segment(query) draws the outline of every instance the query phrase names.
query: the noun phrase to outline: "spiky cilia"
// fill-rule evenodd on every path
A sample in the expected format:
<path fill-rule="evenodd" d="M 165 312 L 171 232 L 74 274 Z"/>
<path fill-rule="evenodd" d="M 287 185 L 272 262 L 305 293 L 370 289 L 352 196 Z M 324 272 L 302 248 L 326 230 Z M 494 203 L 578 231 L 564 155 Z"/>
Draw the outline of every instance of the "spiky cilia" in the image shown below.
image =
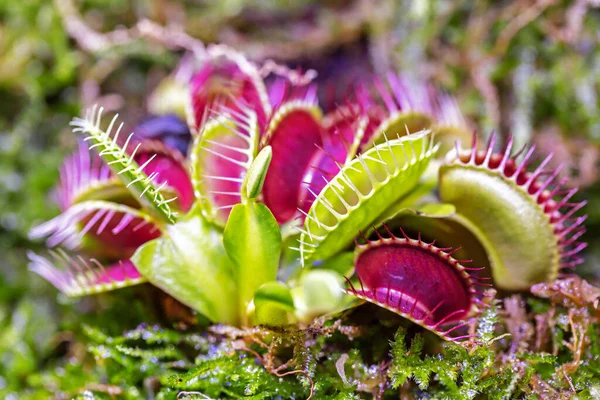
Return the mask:
<path fill-rule="evenodd" d="M 75 204 L 53 219 L 35 227 L 30 231 L 30 238 L 34 239 L 48 237 L 47 243 L 50 247 L 63 246 L 73 250 L 81 249 L 85 242 L 85 237 L 89 234 L 98 240 L 107 241 L 107 244 L 119 245 L 124 248 L 124 252 L 130 255 L 134 252 L 126 249 L 130 247 L 134 249 L 141 244 L 158 236 L 159 226 L 158 221 L 150 215 L 140 210 L 121 204 L 100 200 L 91 200 Z M 125 238 L 118 242 L 119 235 L 124 233 Z M 114 243 L 110 243 L 112 238 L 116 238 Z"/>
<path fill-rule="evenodd" d="M 216 45 L 209 47 L 203 64 L 199 71 L 192 77 L 189 86 L 189 101 L 187 105 L 188 123 L 193 132 L 199 132 L 206 121 L 208 112 L 216 100 L 221 99 L 225 107 L 232 110 L 241 111 L 239 107 L 242 104 L 256 114 L 259 127 L 263 131 L 272 111 L 264 81 L 261 79 L 258 69 L 240 53 L 225 46 Z"/>
<path fill-rule="evenodd" d="M 306 216 L 300 239 L 300 250 L 302 261 L 326 258 L 342 250 L 350 244 L 357 231 L 365 229 L 385 210 L 416 186 L 429 161 L 437 150 L 428 130 L 396 139 L 386 141 L 357 156 L 350 163 L 340 168 L 340 172 L 329 182 L 320 194 L 313 193 L 315 200 Z"/>
<path fill-rule="evenodd" d="M 258 143 L 260 134 L 258 122 L 256 115 L 251 109 L 238 105 L 239 112 L 222 106 L 218 106 L 218 114 L 208 120 L 204 125 L 200 133 L 195 139 L 190 156 L 191 160 L 191 176 L 196 198 L 200 205 L 204 217 L 220 226 L 225 226 L 232 208 L 241 201 L 242 184 L 246 173 L 258 151 Z"/>
<path fill-rule="evenodd" d="M 472 134 L 467 122 L 459 109 L 455 99 L 432 85 L 415 78 L 389 72 L 386 76 L 386 82 L 376 76 L 373 81 L 374 92 L 373 94 L 360 85 L 357 89 L 357 97 L 362 116 L 368 116 L 369 126 L 361 140 L 360 150 L 365 150 L 375 144 L 382 143 L 386 137 L 395 137 L 417 132 L 424 129 L 428 129 L 435 133 L 441 149 L 437 156 L 443 156 L 453 145 L 455 140 L 469 138 Z"/>
<path fill-rule="evenodd" d="M 433 110 L 429 97 L 426 92 L 426 87 L 410 81 L 393 73 L 388 73 L 387 78 L 391 92 L 391 94 L 384 82 L 379 78 L 375 78 L 374 84 L 385 106 L 386 111 L 385 116 L 373 134 L 370 140 L 370 144 L 376 144 L 381 143 L 385 140 L 385 136 L 389 137 L 393 137 L 416 132 L 430 128 L 433 123 Z"/>
<path fill-rule="evenodd" d="M 85 118 L 76 118 L 70 123 L 74 127 L 73 131 L 86 135 L 85 140 L 91 142 L 90 150 L 95 149 L 110 168 L 117 174 L 130 190 L 140 198 L 149 211 L 165 222 L 176 222 L 176 212 L 172 210 L 169 204 L 177 199 L 175 197 L 166 200 L 159 190 L 166 186 L 166 182 L 159 186 L 155 186 L 153 182 L 157 174 L 146 175 L 142 169 L 154 159 L 150 157 L 141 167 L 135 160 L 135 155 L 141 143 L 128 155 L 127 151 L 133 132 L 121 147 L 118 143 L 119 134 L 123 126 L 122 122 L 113 136 L 110 135 L 119 115 L 115 115 L 106 131 L 101 129 L 102 108 L 98 109 L 94 106 L 86 112 Z"/>
<path fill-rule="evenodd" d="M 146 282 L 145 278 L 138 272 L 132 262 L 128 260 L 124 260 L 105 266 L 94 258 L 88 260 L 80 256 L 73 256 L 60 249 L 56 251 L 49 251 L 53 261 L 29 251 L 28 255 L 31 261 L 30 269 L 46 279 L 67 296 L 82 296 L 106 292 Z"/>

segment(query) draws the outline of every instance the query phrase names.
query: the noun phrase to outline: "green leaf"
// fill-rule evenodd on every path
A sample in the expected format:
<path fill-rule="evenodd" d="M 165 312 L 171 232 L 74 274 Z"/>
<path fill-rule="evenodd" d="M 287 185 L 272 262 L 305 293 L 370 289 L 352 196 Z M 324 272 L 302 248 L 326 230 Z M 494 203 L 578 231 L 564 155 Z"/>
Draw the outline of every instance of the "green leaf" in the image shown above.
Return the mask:
<path fill-rule="evenodd" d="M 264 182 L 272 157 L 272 150 L 271 146 L 266 146 L 261 150 L 252 163 L 245 177 L 242 190 L 247 199 L 254 199 L 259 195 L 262 189 Z"/>
<path fill-rule="evenodd" d="M 290 319 L 288 313 L 294 311 L 294 303 L 289 288 L 281 282 L 273 281 L 266 283 L 259 288 L 254 296 L 255 316 L 254 321 L 256 324 L 273 325 L 285 325 L 290 323 Z"/>
<path fill-rule="evenodd" d="M 131 259 L 139 272 L 153 284 L 183 303 L 203 314 L 214 322 L 226 323 L 235 325 L 240 321 L 237 308 L 238 295 L 233 278 L 233 266 L 222 244 L 222 234 L 193 211 L 186 219 L 173 225 L 168 226 L 166 235 L 145 244 L 137 250 Z"/>
<path fill-rule="evenodd" d="M 239 204 L 234 207 L 229 217 L 223 236 L 223 244 L 234 265 L 233 276 L 238 291 L 240 312 L 244 315 L 250 302 L 258 288 L 265 283 L 276 279 L 282 241 L 278 224 L 269 209 L 263 204 L 250 200 L 245 204 Z"/>

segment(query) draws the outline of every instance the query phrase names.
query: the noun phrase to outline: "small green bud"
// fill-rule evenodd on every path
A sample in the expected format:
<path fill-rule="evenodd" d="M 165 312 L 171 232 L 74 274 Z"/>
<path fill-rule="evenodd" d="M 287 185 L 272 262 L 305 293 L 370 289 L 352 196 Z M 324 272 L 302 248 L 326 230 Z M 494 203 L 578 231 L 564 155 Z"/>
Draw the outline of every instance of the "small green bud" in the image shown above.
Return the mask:
<path fill-rule="evenodd" d="M 289 288 L 280 282 L 273 281 L 264 284 L 257 290 L 253 301 L 254 307 L 254 323 L 259 324 L 278 326 L 290 323 L 290 319 L 288 313 L 294 311 L 294 303 Z"/>
<path fill-rule="evenodd" d="M 343 279 L 338 273 L 328 270 L 314 270 L 307 273 L 303 279 L 304 295 L 304 299 L 307 311 L 311 315 L 315 316 L 331 312 L 338 308 L 344 294 Z"/>
<path fill-rule="evenodd" d="M 255 199 L 261 192 L 272 157 L 272 151 L 271 146 L 267 146 L 261 150 L 252 163 L 245 177 L 243 185 L 246 191 L 242 190 L 247 199 Z"/>

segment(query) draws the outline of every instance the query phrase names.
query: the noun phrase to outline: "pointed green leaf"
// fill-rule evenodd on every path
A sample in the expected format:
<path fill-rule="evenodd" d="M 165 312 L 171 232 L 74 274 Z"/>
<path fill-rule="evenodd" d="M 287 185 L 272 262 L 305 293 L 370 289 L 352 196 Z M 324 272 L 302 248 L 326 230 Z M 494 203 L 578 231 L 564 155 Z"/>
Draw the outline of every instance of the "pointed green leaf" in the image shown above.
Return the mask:
<path fill-rule="evenodd" d="M 245 188 L 245 195 L 247 199 L 254 199 L 259 195 L 262 189 L 264 182 L 272 157 L 272 150 L 271 146 L 265 146 L 259 153 L 252 163 L 247 173 L 243 183 L 242 190 Z"/>
<path fill-rule="evenodd" d="M 224 232 L 223 241 L 226 250 L 233 261 L 234 267 L 233 275 L 236 283 L 239 296 L 239 307 L 241 312 L 245 312 L 257 289 L 265 283 L 276 279 L 277 271 L 281 249 L 281 236 L 278 224 L 269 209 L 263 204 L 250 200 L 245 204 L 239 204 L 234 207 L 230 215 Z"/>
<path fill-rule="evenodd" d="M 184 304 L 200 312 L 213 321 L 235 325 L 239 323 L 238 304 L 238 295 L 233 278 L 233 266 L 222 244 L 222 237 L 219 231 L 198 215 L 193 212 L 186 219 L 168 227 L 165 236 L 147 243 L 137 250 L 132 259 L 138 271 L 152 283 Z"/>

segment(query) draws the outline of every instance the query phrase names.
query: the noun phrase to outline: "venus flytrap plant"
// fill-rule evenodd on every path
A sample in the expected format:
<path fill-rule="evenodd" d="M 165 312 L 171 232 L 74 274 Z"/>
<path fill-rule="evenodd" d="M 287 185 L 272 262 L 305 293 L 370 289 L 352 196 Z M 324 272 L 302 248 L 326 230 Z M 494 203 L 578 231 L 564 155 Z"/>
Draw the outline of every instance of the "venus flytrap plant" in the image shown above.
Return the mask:
<path fill-rule="evenodd" d="M 195 194 L 201 208 L 203 216 L 208 220 L 224 228 L 232 208 L 241 201 L 243 179 L 254 158 L 258 152 L 258 143 L 260 135 L 256 114 L 249 109 L 244 109 L 240 112 L 220 107 L 222 112 L 207 121 L 201 132 L 196 138 L 191 151 L 191 174 Z"/>
<path fill-rule="evenodd" d="M 451 334 L 465 325 L 464 318 L 474 314 L 477 302 L 482 304 L 480 298 L 484 295 L 475 290 L 476 285 L 482 285 L 467 271 L 484 268 L 467 268 L 460 264 L 471 261 L 453 259 L 451 249 L 437 247 L 432 243 L 424 243 L 419 236 L 417 240 L 409 238 L 402 229 L 402 238 L 397 237 L 383 224 L 389 237 L 385 238 L 375 230 L 378 240 L 372 242 L 364 238 L 365 243 L 357 243 L 356 249 L 355 270 L 360 286 L 350 285 L 349 293 L 359 298 L 376 304 L 400 315 L 432 331 L 445 339 L 458 340 L 465 338 Z M 447 328 L 448 323 L 454 325 Z"/>
<path fill-rule="evenodd" d="M 308 104 L 287 102 L 279 109 L 282 118 L 274 117 L 270 126 L 274 131 L 265 131 L 261 154 L 250 169 L 258 149 L 258 140 L 261 134 L 255 111 L 244 103 L 247 99 L 233 97 L 226 107 L 217 100 L 215 109 L 202 111 L 202 133 L 195 141 L 191 157 L 193 184 L 198 203 L 181 221 L 175 222 L 174 211 L 169 208 L 169 202 L 162 197 L 161 189 L 165 190 L 165 182 L 159 187 L 152 181 L 162 172 L 161 165 L 154 165 L 157 155 L 139 157 L 136 153 L 142 149 L 149 150 L 147 142 L 139 144 L 129 153 L 130 136 L 121 148 L 118 138 L 110 133 L 117 119 L 112 121 L 107 131 L 100 129 L 100 114 L 92 110 L 85 119 L 74 120 L 75 130 L 85 132 L 92 151 L 97 151 L 104 162 L 102 174 L 109 168 L 136 197 L 126 205 L 107 205 L 107 209 L 93 208 L 90 219 L 80 236 L 85 236 L 99 225 L 98 234 L 103 233 L 106 226 L 106 216 L 117 208 L 121 211 L 130 211 L 143 220 L 152 220 L 160 229 L 161 237 L 144 238 L 136 234 L 136 229 L 129 236 L 141 238 L 130 251 L 137 249 L 132 258 L 139 280 L 147 280 L 183 303 L 204 314 L 213 321 L 236 325 L 248 323 L 248 309 L 258 288 L 264 284 L 276 280 L 281 244 L 279 226 L 268 208 L 257 200 L 262 197 L 262 186 L 268 180 L 267 173 L 272 156 L 270 142 L 276 146 L 280 155 L 290 157 L 285 136 L 297 140 L 300 132 L 295 124 L 299 117 L 301 122 Z M 229 219 L 229 209 L 225 215 L 211 214 L 216 198 L 209 195 L 237 197 L 237 201 L 226 204 L 224 208 L 233 209 Z M 85 205 L 74 205 L 57 219 L 66 227 Z M 53 235 L 51 230 L 39 229 L 40 234 L 50 234 L 52 240 L 72 237 L 60 230 Z M 223 190 L 217 185 L 223 181 L 234 184 L 231 190 Z M 183 185 L 170 185 L 180 194 L 188 195 Z M 313 131 L 320 135 L 321 127 L 317 123 Z M 183 210 L 188 210 L 192 204 L 185 200 Z M 295 175 L 301 179 L 304 171 L 297 169 Z M 102 291 L 94 289 L 80 292 L 84 294 Z M 314 109 L 307 114 L 311 118 L 319 111 Z M 119 230 L 128 225 L 129 219 L 124 224 L 118 223 Z M 282 120 L 288 121 L 280 126 L 273 122 Z M 154 171 L 148 175 L 144 174 L 146 167 Z M 226 223 L 225 232 L 218 229 Z M 297 134 L 290 133 L 290 129 L 296 129 Z M 286 182 L 280 189 L 287 190 Z M 231 98 L 224 94 L 221 99 Z"/>
<path fill-rule="evenodd" d="M 306 217 L 299 242 L 302 261 L 328 258 L 350 245 L 358 231 L 368 228 L 384 210 L 391 206 L 416 186 L 429 161 L 437 151 L 428 131 L 424 131 L 396 139 L 386 141 L 359 155 L 344 167 L 340 171 L 327 185 L 319 195 L 314 194 L 315 200 Z"/>
<path fill-rule="evenodd" d="M 149 194 L 143 204 L 151 203 L 152 216 L 161 212 L 164 219 L 171 219 L 160 223 L 163 236 L 141 245 L 131 258 L 139 275 L 190 307 L 201 312 L 211 320 L 235 325 L 239 323 L 240 315 L 237 308 L 237 296 L 235 284 L 232 280 L 233 266 L 222 244 L 222 233 L 201 217 L 196 207 L 180 221 L 174 224 L 173 212 L 169 208 L 168 201 L 163 200 L 160 193 L 161 186 L 154 186 L 153 179 L 167 171 L 161 171 L 161 165 L 152 164 L 159 154 L 147 157 L 142 165 L 138 166 L 135 161 L 136 150 L 145 146 L 140 144 L 128 158 L 124 147 L 120 147 L 116 139 L 99 129 L 99 122 L 86 124 L 77 120 L 76 125 L 87 130 L 95 144 L 90 147 L 99 148 L 99 154 L 136 196 L 141 190 L 141 195 Z M 148 176 L 143 173 L 143 168 L 151 168 L 155 171 Z M 218 300 L 221 295 L 225 296 L 229 301 Z M 69 211 L 61 217 L 69 220 Z M 135 231 L 130 234 L 135 238 Z"/>
<path fill-rule="evenodd" d="M 31 254 L 32 268 L 70 296 L 92 294 L 147 281 L 214 322 L 237 326 L 307 324 L 316 318 L 367 302 L 381 306 L 449 340 L 471 338 L 463 327 L 487 305 L 486 294 L 478 286 L 489 286 L 490 274 L 499 288 L 521 290 L 555 277 L 561 263 L 566 267 L 577 264 L 583 218 L 570 219 L 584 205 L 567 203 L 574 192 L 561 193 L 560 183 L 555 187 L 558 171 L 542 171 L 549 158 L 532 173 L 525 171 L 531 152 L 520 165 L 510 155 L 510 141 L 504 154 L 493 154 L 493 143 L 481 153 L 475 143 L 470 152 L 458 149 L 438 168 L 430 168 L 441 142 L 434 135 L 442 135 L 442 147 L 469 130 L 453 99 L 423 85 L 389 73 L 389 90 L 379 80 L 374 83 L 379 96 L 372 98 L 361 88 L 343 105 L 323 115 L 316 102 L 316 86 L 289 87 L 278 82 L 268 91 L 255 66 L 238 54 L 213 47 L 191 82 L 188 120 L 195 135 L 189 158 L 189 174 L 181 154 L 170 153 L 160 142 L 133 144 L 131 136 L 123 143 L 112 133 L 116 118 L 102 131 L 99 111 L 92 110 L 85 119 L 74 120 L 75 130 L 84 133 L 90 149 L 67 160 L 60 198 L 63 214 L 32 231 L 32 237 L 49 237 L 48 244 L 86 253 L 108 262 L 109 267 L 68 252 L 52 251 L 51 256 L 60 269 L 44 258 Z M 282 274 L 280 270 L 296 251 L 304 270 L 296 264 Z M 102 244 L 119 252 L 92 254 Z M 283 249 L 293 238 L 300 244 L 293 250 Z M 288 233 L 295 227 L 302 227 L 294 238 Z M 151 135 L 163 139 L 163 131 L 159 129 Z M 477 268 L 466 267 L 472 259 Z"/>
<path fill-rule="evenodd" d="M 302 185 L 305 173 L 310 167 L 313 156 L 323 144 L 323 129 L 321 124 L 322 114 L 318 107 L 310 101 L 294 100 L 284 104 L 276 111 L 262 140 L 263 144 L 269 144 L 273 149 L 273 157 L 270 168 L 265 179 L 263 195 L 265 204 L 270 208 L 279 223 L 287 222 L 298 216 L 298 206 L 305 196 L 306 189 Z"/>
<path fill-rule="evenodd" d="M 577 217 L 573 215 L 584 206 L 585 202 L 574 203 L 568 202 L 578 189 L 564 189 L 565 180 L 557 180 L 561 168 L 544 170 L 553 155 L 544 158 L 533 172 L 527 171 L 535 147 L 530 148 L 519 163 L 511 154 L 512 138 L 502 153 L 494 153 L 495 135 L 493 135 L 486 149 L 477 151 L 475 139 L 470 149 L 464 151 L 457 142 L 455 151 L 447 156 L 447 160 L 440 170 L 440 198 L 455 206 L 463 224 L 476 236 L 486 250 L 489 258 L 495 283 L 500 288 L 511 290 L 525 290 L 535 283 L 553 281 L 562 268 L 572 268 L 583 260 L 577 255 L 587 244 L 577 240 L 586 231 L 582 224 L 586 216 Z"/>
<path fill-rule="evenodd" d="M 424 230 L 433 238 L 439 238 L 443 245 L 459 241 L 465 247 L 460 251 L 464 257 L 489 260 L 495 285 L 501 289 L 518 290 L 529 289 L 535 282 L 546 282 L 554 279 L 560 268 L 571 267 L 582 261 L 576 256 L 586 245 L 578 240 L 585 230 L 581 225 L 585 217 L 572 216 L 586 203 L 568 203 L 569 199 L 577 189 L 563 189 L 564 180 L 557 182 L 559 169 L 543 171 L 551 156 L 546 157 L 532 173 L 526 170 L 534 149 L 529 150 L 519 164 L 511 154 L 511 139 L 503 153 L 493 153 L 495 137 L 493 135 L 486 150 L 477 151 L 475 139 L 471 150 L 461 150 L 458 143 L 440 170 L 440 197 L 451 204 L 456 210 L 447 215 L 414 215 L 401 211 L 387 222 L 399 226 L 406 241 L 411 242 L 401 227 L 410 227 L 419 234 L 418 244 L 422 244 L 420 231 Z M 486 286 L 482 281 L 488 280 L 482 270 L 473 275 L 464 272 L 478 270 L 459 266 L 464 262 L 441 256 L 442 265 L 458 264 L 463 276 L 471 282 L 469 290 L 460 289 L 461 285 L 451 285 L 446 289 L 439 287 L 440 283 L 449 284 L 452 280 L 435 278 L 436 272 L 417 272 L 420 264 L 431 269 L 434 263 L 426 262 L 422 251 L 403 250 L 390 230 L 384 225 L 391 238 L 385 239 L 376 231 L 379 240 L 375 246 L 365 238 L 368 246 L 357 244 L 356 273 L 360 283 L 360 290 L 351 284 L 350 292 L 358 297 L 382 306 L 453 340 L 458 338 L 448 336 L 449 330 L 439 331 L 440 327 L 455 318 L 458 322 L 466 316 L 467 306 L 448 313 L 440 311 L 449 301 L 462 298 L 457 293 L 442 295 L 441 303 L 423 306 L 425 311 L 418 311 L 424 303 L 445 290 L 460 290 L 464 299 L 483 305 L 479 299 L 484 293 L 471 289 L 475 284 Z M 430 295 L 419 294 L 415 298 L 406 292 L 418 293 L 421 282 L 427 287 L 426 291 L 435 288 Z M 440 323 L 434 323 L 433 317 L 437 311 L 442 312 Z M 410 273 L 416 273 L 423 278 L 410 277 Z M 444 267 L 433 268 L 439 274 Z M 404 251 L 407 255 L 392 255 Z"/>
<path fill-rule="evenodd" d="M 525 171 L 528 155 L 519 167 L 512 159 L 509 175 L 520 185 L 525 186 L 525 190 L 516 190 L 513 195 L 510 188 L 502 187 L 502 194 L 491 191 L 484 195 L 496 196 L 496 201 L 488 199 L 477 202 L 478 207 L 471 204 L 473 198 L 467 193 L 484 192 L 485 178 L 468 178 L 465 170 L 470 166 L 483 165 L 478 169 L 484 174 L 491 159 L 493 169 L 503 170 L 509 161 L 510 143 L 504 155 L 492 155 L 493 140 L 487 151 L 476 154 L 476 144 L 467 156 L 463 155 L 459 163 L 440 169 L 442 198 L 451 204 L 434 206 L 436 214 L 420 211 L 416 214 L 403 211 L 402 198 L 379 218 L 379 222 L 391 218 L 389 222 L 412 227 L 419 235 L 418 243 L 422 245 L 420 230 L 428 231 L 433 241 L 440 236 L 441 241 L 467 245 L 465 249 L 457 248 L 454 252 L 491 263 L 492 273 L 499 287 L 518 289 L 528 288 L 538 279 L 544 281 L 553 279 L 556 253 L 562 252 L 563 265 L 570 266 L 578 262 L 574 257 L 586 244 L 575 242 L 584 230 L 578 228 L 585 217 L 568 220 L 584 203 L 570 204 L 566 202 L 575 190 L 563 192 L 568 197 L 560 202 L 551 199 L 557 195 L 563 182 L 551 191 L 546 190 L 554 181 L 559 171 L 543 171 L 549 177 L 541 182 L 538 178 L 549 157 L 532 174 Z M 457 261 L 451 257 L 439 256 L 451 248 L 436 248 L 431 244 L 423 244 L 440 258 L 439 265 L 426 260 L 423 250 L 411 249 L 400 255 L 395 244 L 385 242 L 398 240 L 387 230 L 393 239 L 385 239 L 376 231 L 380 241 L 371 258 L 376 261 L 364 263 L 358 256 L 355 266 L 361 289 L 350 286 L 349 293 L 395 312 L 451 340 L 464 338 L 448 335 L 464 325 L 464 318 L 477 310 L 475 304 L 486 305 L 480 299 L 485 294 L 472 288 L 476 285 L 489 286 L 483 268 L 466 268 L 459 264 L 470 260 Z M 303 259 L 327 258 L 343 248 L 343 225 L 337 223 L 350 202 L 344 194 L 348 191 L 332 186 L 333 179 L 317 197 L 306 218 L 300 241 L 300 251 Z M 529 256 L 550 275 L 527 280 L 526 275 L 537 273 L 533 265 L 518 273 L 511 272 L 510 276 L 522 286 L 509 286 L 502 277 L 503 272 L 494 258 L 499 247 L 509 243 L 518 250 L 510 255 L 509 248 L 504 248 L 504 255 L 526 259 L 524 252 L 529 252 L 533 247 L 519 243 L 518 234 L 513 233 L 510 240 L 507 232 L 520 230 L 528 236 L 529 242 L 538 240 L 545 233 L 551 243 L 559 244 Z M 522 214 L 515 214 L 514 224 L 504 235 L 501 227 L 504 223 L 500 214 L 494 215 L 488 208 L 522 192 L 529 196 L 537 196 L 533 202 L 544 213 L 551 215 L 550 222 L 557 222 L 557 228 L 541 225 L 535 220 L 522 220 Z M 458 269 L 464 282 L 435 278 L 437 274 Z M 329 224 L 325 223 L 326 218 L 311 214 L 318 202 L 328 212 Z M 434 286 L 434 292 L 442 293 L 439 304 L 424 304 L 432 298 L 426 294 Z M 469 305 L 446 311 L 450 299 L 462 299 Z M 328 234 L 335 239 L 335 244 L 340 247 L 330 251 L 325 244 Z M 516 227 L 517 221 L 521 224 L 532 224 L 530 229 L 538 229 L 538 234 Z M 496 240 L 495 244 L 490 242 L 480 228 L 480 224 Z M 355 203 L 357 208 L 368 209 L 366 200 L 360 199 Z M 451 183 L 443 181 L 452 167 L 455 172 Z M 371 178 L 377 174 L 365 170 L 360 176 Z M 557 212 L 564 205 L 570 207 L 565 215 Z M 418 279 L 422 280 L 424 292 L 418 293 Z M 372 218 L 383 207 L 378 207 L 369 214 Z M 540 253 L 551 259 L 538 261 Z M 503 209 L 502 214 L 510 215 L 513 210 Z M 438 286 L 441 282 L 449 285 L 445 290 Z M 425 273 L 419 265 L 433 269 Z M 453 322 L 457 324 L 448 329 L 443 326 Z M 354 189 L 358 194 L 360 185 L 355 183 Z M 400 227 L 407 243 L 411 241 Z M 461 190 L 453 186 L 458 181 Z M 331 189 L 330 198 L 327 197 L 327 189 Z M 411 202 L 418 200 L 419 195 L 408 197 L 416 197 Z M 410 276 L 412 272 L 423 277 Z M 478 271 L 475 275 L 465 271 Z M 450 232 L 459 233 L 456 238 Z M 460 165 L 469 164 L 461 170 Z M 406 287 L 402 285 L 413 282 Z"/>

